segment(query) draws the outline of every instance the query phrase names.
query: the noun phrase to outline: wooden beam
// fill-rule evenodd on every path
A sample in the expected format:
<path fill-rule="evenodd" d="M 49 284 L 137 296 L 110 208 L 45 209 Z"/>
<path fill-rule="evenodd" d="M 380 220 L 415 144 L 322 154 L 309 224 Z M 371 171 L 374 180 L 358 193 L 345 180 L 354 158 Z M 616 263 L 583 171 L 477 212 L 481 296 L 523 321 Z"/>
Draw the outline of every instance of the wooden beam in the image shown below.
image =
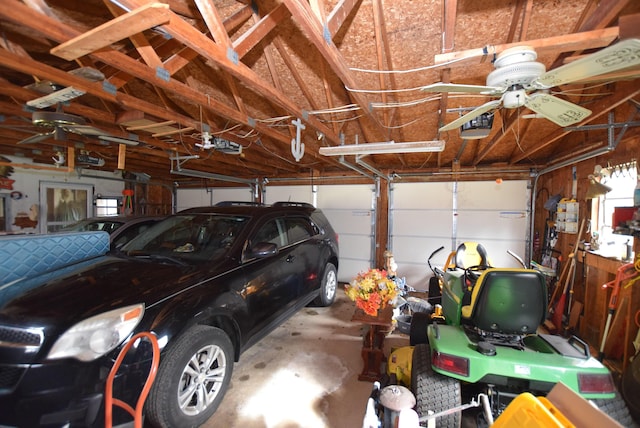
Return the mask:
<path fill-rule="evenodd" d="M 237 53 L 239 58 L 242 58 L 262 40 L 282 21 L 290 16 L 288 9 L 282 4 L 280 4 L 266 15 L 264 16 L 247 31 L 236 40 L 233 43 L 233 50 Z"/>
<path fill-rule="evenodd" d="M 126 145 L 124 144 L 119 144 L 118 156 L 117 161 L 117 169 L 120 170 L 124 170 L 125 168 L 126 152 Z"/>
<path fill-rule="evenodd" d="M 327 27 L 332 39 L 338 33 L 348 17 L 353 11 L 361 2 L 361 0 L 340 0 L 333 9 L 330 13 L 328 17 Z"/>
<path fill-rule="evenodd" d="M 436 55 L 434 60 L 435 64 L 443 64 L 447 63 L 447 66 L 452 68 L 463 67 L 484 62 L 488 58 L 509 48 L 524 45 L 533 47 L 539 55 L 548 54 L 557 54 L 563 52 L 577 51 L 589 49 L 605 47 L 612 43 L 619 36 L 619 30 L 617 26 L 603 29 L 552 37 L 544 39 L 522 41 L 515 43 L 492 45 L 488 45 L 482 48 L 473 49 Z"/>
<path fill-rule="evenodd" d="M 72 39 L 65 42 L 51 49 L 52 54 L 70 61 L 91 53 L 114 43 L 120 40 L 125 39 L 149 29 L 169 22 L 171 14 L 168 4 L 154 2 L 135 9 Z"/>

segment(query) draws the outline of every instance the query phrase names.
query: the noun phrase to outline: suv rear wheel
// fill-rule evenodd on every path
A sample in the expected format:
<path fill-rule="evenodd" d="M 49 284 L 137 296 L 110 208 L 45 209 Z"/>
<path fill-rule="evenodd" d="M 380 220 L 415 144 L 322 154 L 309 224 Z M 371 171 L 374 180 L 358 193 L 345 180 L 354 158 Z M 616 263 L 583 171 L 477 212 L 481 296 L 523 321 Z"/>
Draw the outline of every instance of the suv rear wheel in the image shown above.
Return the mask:
<path fill-rule="evenodd" d="M 175 342 L 162 358 L 158 373 L 146 406 L 148 419 L 156 427 L 196 427 L 201 425 L 212 416 L 222 400 L 230 381 L 233 367 L 233 346 L 225 332 L 217 328 L 205 326 L 195 326 L 190 329 Z"/>
<path fill-rule="evenodd" d="M 324 307 L 329 306 L 334 302 L 336 295 L 337 285 L 338 283 L 336 269 L 334 265 L 330 263 L 328 263 L 325 268 L 323 278 L 320 289 L 320 293 L 318 297 L 313 302 L 315 305 Z"/>

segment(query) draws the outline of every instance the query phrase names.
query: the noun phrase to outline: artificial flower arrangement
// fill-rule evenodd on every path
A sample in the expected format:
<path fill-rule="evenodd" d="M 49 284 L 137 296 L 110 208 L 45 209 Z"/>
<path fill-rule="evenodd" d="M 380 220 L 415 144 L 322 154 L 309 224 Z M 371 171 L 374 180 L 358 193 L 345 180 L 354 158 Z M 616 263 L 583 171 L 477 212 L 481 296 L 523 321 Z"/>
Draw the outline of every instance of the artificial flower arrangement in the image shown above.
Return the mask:
<path fill-rule="evenodd" d="M 378 310 L 383 308 L 396 297 L 398 292 L 396 283 L 388 277 L 386 270 L 371 269 L 366 272 L 359 273 L 349 284 L 345 285 L 345 291 L 347 295 L 351 300 L 356 302 L 356 306 L 361 309 L 367 314 L 371 316 L 377 316 Z"/>

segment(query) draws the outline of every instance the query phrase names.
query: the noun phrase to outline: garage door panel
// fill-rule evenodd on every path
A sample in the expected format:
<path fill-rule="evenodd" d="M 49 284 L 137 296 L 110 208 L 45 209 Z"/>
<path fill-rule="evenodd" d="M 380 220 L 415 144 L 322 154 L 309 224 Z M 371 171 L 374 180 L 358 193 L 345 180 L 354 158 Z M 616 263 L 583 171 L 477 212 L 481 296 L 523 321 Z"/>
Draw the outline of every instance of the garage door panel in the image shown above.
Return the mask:
<path fill-rule="evenodd" d="M 457 213 L 457 236 L 473 236 L 475 241 L 480 241 L 484 239 L 511 239 L 515 236 L 522 237 L 522 232 L 526 227 L 526 211 L 514 212 L 478 211 L 459 210 Z"/>
<path fill-rule="evenodd" d="M 340 256 L 344 255 L 345 258 L 357 259 L 361 259 L 369 263 L 370 261 L 371 245 L 371 241 L 370 237 L 364 236 L 345 234 L 339 234 L 340 252 Z"/>
<path fill-rule="evenodd" d="M 523 181 L 504 181 L 500 184 L 493 181 L 484 181 L 480 182 L 459 182 L 457 188 L 457 200 L 459 209 L 481 209 L 518 210 L 527 206 L 528 196 L 527 183 Z"/>
<path fill-rule="evenodd" d="M 359 210 L 329 209 L 323 208 L 322 210 L 336 231 L 341 231 L 348 232 L 351 234 L 362 234 L 370 237 L 372 228 L 372 212 L 368 210 Z"/>
<path fill-rule="evenodd" d="M 343 209 L 347 208 L 372 209 L 372 193 L 373 187 L 370 185 L 323 185 L 318 187 L 317 206 L 324 210 L 331 209 Z"/>
<path fill-rule="evenodd" d="M 352 281 L 357 275 L 359 273 L 368 271 L 370 268 L 370 262 L 362 260 L 357 260 L 345 258 L 340 258 L 340 265 L 338 271 L 338 280 L 341 282 L 348 283 Z M 352 272 L 349 275 L 341 274 L 341 272 Z"/>
<path fill-rule="evenodd" d="M 394 210 L 393 223 L 393 233 L 395 238 L 402 238 L 406 236 L 451 236 L 452 232 L 451 214 L 450 210 Z"/>
<path fill-rule="evenodd" d="M 317 207 L 323 211 L 331 223 L 334 229 L 339 236 L 340 252 L 338 275 L 338 280 L 342 282 L 349 282 L 360 272 L 369 270 L 373 259 L 373 231 L 372 223 L 374 195 L 372 185 L 321 185 L 317 187 Z"/>
<path fill-rule="evenodd" d="M 312 204 L 313 202 L 313 193 L 310 186 L 268 186 L 265 195 L 265 203 L 270 204 L 281 201 L 304 202 Z"/>
<path fill-rule="evenodd" d="M 403 209 L 451 209 L 452 205 L 452 192 L 453 187 L 452 183 L 402 183 L 400 184 L 394 184 L 393 189 L 392 188 L 394 205 Z"/>

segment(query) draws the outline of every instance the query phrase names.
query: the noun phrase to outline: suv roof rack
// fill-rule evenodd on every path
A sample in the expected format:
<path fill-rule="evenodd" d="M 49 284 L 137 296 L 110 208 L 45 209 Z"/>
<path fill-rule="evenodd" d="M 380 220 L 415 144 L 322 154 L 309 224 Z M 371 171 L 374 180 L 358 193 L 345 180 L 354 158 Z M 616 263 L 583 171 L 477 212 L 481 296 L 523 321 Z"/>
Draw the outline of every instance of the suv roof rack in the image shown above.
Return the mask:
<path fill-rule="evenodd" d="M 300 207 L 311 208 L 315 208 L 312 204 L 304 202 L 279 201 L 272 204 L 272 206 L 277 207 Z"/>
<path fill-rule="evenodd" d="M 264 204 L 258 202 L 242 201 L 222 201 L 215 204 L 216 207 L 237 206 L 264 206 Z"/>

